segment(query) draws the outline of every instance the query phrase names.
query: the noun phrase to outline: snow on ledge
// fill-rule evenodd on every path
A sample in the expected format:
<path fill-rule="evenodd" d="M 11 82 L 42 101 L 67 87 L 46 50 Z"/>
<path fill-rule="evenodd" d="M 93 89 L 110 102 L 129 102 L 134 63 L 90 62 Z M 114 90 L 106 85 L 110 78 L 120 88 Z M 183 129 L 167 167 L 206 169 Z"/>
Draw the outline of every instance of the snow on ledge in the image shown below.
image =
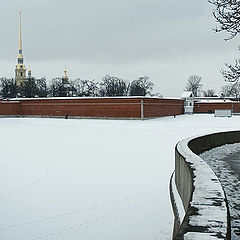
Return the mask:
<path fill-rule="evenodd" d="M 99 99 L 165 99 L 165 98 L 154 96 L 153 97 L 149 96 L 107 96 L 103 97 L 43 97 L 23 98 L 21 97 L 17 98 L 1 99 L 5 101 L 11 100 L 9 101 L 16 101 L 33 100 L 74 100 L 79 99 L 77 100 L 86 99 L 94 100 Z M 180 100 L 179 97 L 178 99 Z"/>
<path fill-rule="evenodd" d="M 213 239 L 226 238 L 227 234 L 228 223 L 227 214 L 227 209 L 224 192 L 220 183 L 217 177 L 205 161 L 198 156 L 192 152 L 188 146 L 188 143 L 196 137 L 185 139 L 178 143 L 177 148 L 178 152 L 185 158 L 185 162 L 189 165 L 193 173 L 193 185 L 194 187 L 192 195 L 192 199 L 190 203 L 188 208 L 192 208 L 197 210 L 196 213 L 189 214 L 189 219 L 188 223 L 190 227 L 188 233 L 184 235 L 184 239 Z M 202 231 L 209 233 L 205 235 L 199 233 Z M 196 230 L 192 231 L 191 232 L 191 228 Z M 211 238 L 207 238 L 211 236 Z"/>
<path fill-rule="evenodd" d="M 196 233 L 189 233 L 185 234 L 184 239 L 187 240 L 194 240 L 192 239 L 197 240 L 216 240 L 216 236 L 214 236 L 210 233 L 200 233 L 194 232 Z"/>

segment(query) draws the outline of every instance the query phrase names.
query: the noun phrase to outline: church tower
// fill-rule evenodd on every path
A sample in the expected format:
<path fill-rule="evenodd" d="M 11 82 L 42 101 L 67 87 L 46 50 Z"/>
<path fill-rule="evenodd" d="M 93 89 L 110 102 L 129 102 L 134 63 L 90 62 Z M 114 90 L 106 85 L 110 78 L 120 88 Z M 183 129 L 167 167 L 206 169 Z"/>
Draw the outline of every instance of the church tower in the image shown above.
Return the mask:
<path fill-rule="evenodd" d="M 64 74 L 62 78 L 62 83 L 65 84 L 69 84 L 69 79 L 67 75 L 67 71 L 65 67 L 64 72 Z"/>
<path fill-rule="evenodd" d="M 15 70 L 15 82 L 17 87 L 21 86 L 21 85 L 25 84 L 26 78 L 26 66 L 24 64 L 23 54 L 22 47 L 22 33 L 21 18 L 22 12 L 20 12 L 20 21 L 19 38 L 19 48 L 18 53 L 17 64 Z"/>

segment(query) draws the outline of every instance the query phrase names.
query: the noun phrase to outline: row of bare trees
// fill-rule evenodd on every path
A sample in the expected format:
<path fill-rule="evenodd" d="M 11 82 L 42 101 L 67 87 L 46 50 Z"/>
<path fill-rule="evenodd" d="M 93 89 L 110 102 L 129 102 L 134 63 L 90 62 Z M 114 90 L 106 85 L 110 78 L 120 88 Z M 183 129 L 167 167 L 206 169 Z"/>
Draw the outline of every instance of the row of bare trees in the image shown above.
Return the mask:
<path fill-rule="evenodd" d="M 144 76 L 132 81 L 127 81 L 121 78 L 108 75 L 103 77 L 101 83 L 94 80 L 84 80 L 79 78 L 74 80 L 70 80 L 68 84 L 62 82 L 62 78 L 55 78 L 47 84 L 46 78 L 38 79 L 32 78 L 27 78 L 24 85 L 17 87 L 15 83 L 14 79 L 0 78 L 0 93 L 3 98 L 26 97 L 63 97 L 67 96 L 90 97 L 94 97 L 101 96 L 99 97 L 110 96 L 144 96 L 152 94 L 153 86 L 154 85 L 150 80 L 148 76 Z"/>
<path fill-rule="evenodd" d="M 205 97 L 212 97 L 216 96 L 215 94 L 215 90 L 212 89 L 202 90 L 202 78 L 200 76 L 196 75 L 192 75 L 188 78 L 187 83 L 185 89 L 187 91 L 191 91 L 195 97 L 197 97 L 201 94 L 200 93 Z"/>
<path fill-rule="evenodd" d="M 213 89 L 202 90 L 202 86 L 203 86 L 201 77 L 197 75 L 193 75 L 188 78 L 187 83 L 185 89 L 187 91 L 191 91 L 195 97 L 201 96 L 208 97 L 213 97 L 217 96 L 215 90 Z M 239 99 L 240 97 L 240 83 L 238 82 L 233 82 L 235 83 L 230 83 L 222 87 L 220 91 L 220 97 L 230 97 Z"/>
<path fill-rule="evenodd" d="M 26 97 L 36 97 L 34 96 L 42 97 L 46 97 L 47 95 L 47 87 L 46 80 L 45 78 L 37 79 L 31 77 L 26 79 L 26 80 L 25 84 L 21 86 L 17 86 L 14 79 L 12 78 L 8 79 L 3 77 L 4 78 L 0 78 L 0 93 L 1 97 L 6 98 L 11 98 L 23 96 Z"/>

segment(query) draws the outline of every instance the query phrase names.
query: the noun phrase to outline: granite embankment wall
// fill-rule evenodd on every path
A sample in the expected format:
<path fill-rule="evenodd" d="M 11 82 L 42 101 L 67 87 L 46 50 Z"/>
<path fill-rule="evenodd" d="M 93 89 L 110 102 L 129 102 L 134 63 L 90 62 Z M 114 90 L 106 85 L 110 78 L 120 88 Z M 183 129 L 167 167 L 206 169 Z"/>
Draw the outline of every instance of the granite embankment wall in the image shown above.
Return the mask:
<path fill-rule="evenodd" d="M 222 110 L 220 109 L 228 110 L 232 110 L 233 113 L 240 113 L 240 102 L 220 102 L 216 103 L 212 102 L 196 102 L 194 105 L 194 113 L 214 113 L 215 110 Z"/>
<path fill-rule="evenodd" d="M 174 115 L 183 114 L 184 110 L 184 101 L 176 99 L 149 98 L 145 97 L 129 97 L 123 98 L 114 97 L 112 98 L 55 98 L 21 99 L 0 100 L 0 115 L 5 116 L 35 116 L 58 117 L 63 117 L 67 115 L 70 117 L 102 118 L 145 119 L 155 117 L 169 116 Z"/>
<path fill-rule="evenodd" d="M 228 207 L 225 194 L 218 179 L 211 169 L 198 155 L 203 152 L 222 145 L 240 142 L 240 131 L 233 131 L 229 132 L 223 132 L 211 134 L 194 138 L 186 139 L 181 141 L 176 145 L 175 154 L 175 181 L 177 189 L 182 200 L 186 215 L 179 226 L 179 219 L 175 219 L 175 226 L 173 235 L 173 239 L 231 239 L 230 222 Z"/>

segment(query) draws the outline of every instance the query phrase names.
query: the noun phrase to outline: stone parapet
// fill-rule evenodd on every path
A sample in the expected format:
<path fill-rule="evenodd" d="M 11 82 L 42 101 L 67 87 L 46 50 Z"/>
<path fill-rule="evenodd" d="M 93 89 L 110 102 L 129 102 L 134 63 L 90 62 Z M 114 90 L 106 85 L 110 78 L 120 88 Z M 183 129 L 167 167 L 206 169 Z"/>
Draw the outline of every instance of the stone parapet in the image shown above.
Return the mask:
<path fill-rule="evenodd" d="M 175 182 L 185 210 L 185 216 L 179 228 L 174 230 L 173 239 L 231 239 L 230 220 L 227 200 L 224 191 L 220 182 L 215 174 L 207 164 L 198 155 L 203 152 L 222 145 L 240 142 L 240 131 L 232 131 L 228 132 L 222 132 L 190 138 L 181 141 L 176 145 L 175 154 Z"/>

